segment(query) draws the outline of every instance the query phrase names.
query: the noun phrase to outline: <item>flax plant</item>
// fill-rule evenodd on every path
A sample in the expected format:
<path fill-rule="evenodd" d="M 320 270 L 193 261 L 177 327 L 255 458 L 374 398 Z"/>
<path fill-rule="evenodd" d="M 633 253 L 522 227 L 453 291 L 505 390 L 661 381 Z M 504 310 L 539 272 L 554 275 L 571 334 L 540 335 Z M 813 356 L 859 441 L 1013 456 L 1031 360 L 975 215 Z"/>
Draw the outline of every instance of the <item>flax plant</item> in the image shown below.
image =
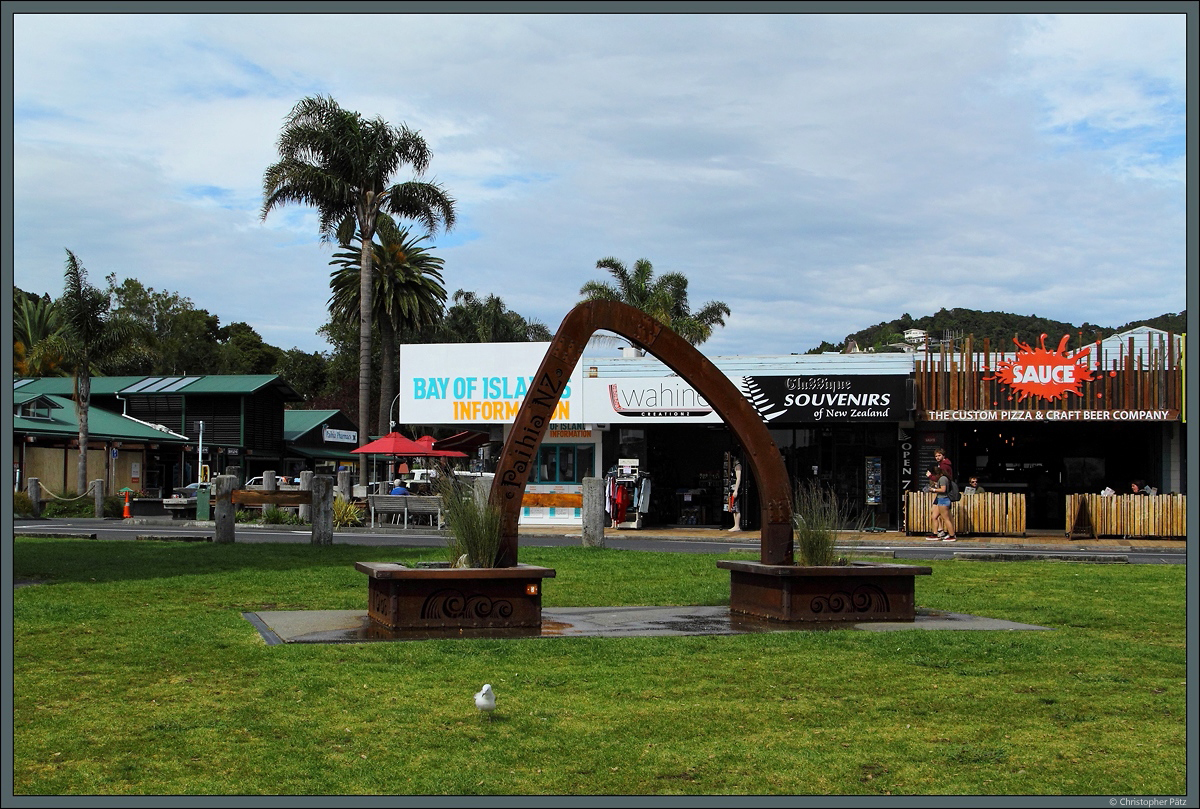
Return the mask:
<path fill-rule="evenodd" d="M 838 555 L 835 546 L 838 530 L 847 528 L 853 532 L 862 533 L 864 515 L 854 516 L 847 504 L 839 500 L 834 492 L 811 483 L 798 485 L 794 498 L 793 521 L 795 532 L 795 543 L 803 564 L 813 566 L 848 565 L 848 557 Z"/>
<path fill-rule="evenodd" d="M 461 480 L 448 470 L 434 478 L 434 489 L 443 501 L 443 515 L 449 530 L 447 547 L 452 565 L 465 556 L 468 567 L 495 568 L 500 546 L 501 532 L 501 515 L 499 509 L 488 503 L 488 493 L 486 489 L 475 484 L 475 479 Z"/>

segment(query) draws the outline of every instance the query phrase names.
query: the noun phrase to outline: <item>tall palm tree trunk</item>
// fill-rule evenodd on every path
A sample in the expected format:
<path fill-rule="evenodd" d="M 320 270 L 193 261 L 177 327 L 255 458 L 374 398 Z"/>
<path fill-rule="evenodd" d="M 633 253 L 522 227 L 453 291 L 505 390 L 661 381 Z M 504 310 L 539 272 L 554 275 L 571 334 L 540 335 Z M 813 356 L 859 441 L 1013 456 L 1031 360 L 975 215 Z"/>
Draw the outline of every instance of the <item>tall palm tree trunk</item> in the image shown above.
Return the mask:
<path fill-rule="evenodd" d="M 87 466 L 87 449 L 89 441 L 89 422 L 88 418 L 90 399 L 90 371 L 85 363 L 78 370 L 76 376 L 76 409 L 78 424 L 78 437 L 79 451 L 77 461 L 77 495 L 83 495 L 86 490 Z"/>
<path fill-rule="evenodd" d="M 358 412 L 359 446 L 369 443 L 371 391 L 372 307 L 373 252 L 370 247 L 373 236 L 367 234 L 364 226 L 362 241 L 360 276 L 360 315 Z M 359 468 L 359 481 L 368 484 L 367 459 L 365 454 L 360 457 Z"/>

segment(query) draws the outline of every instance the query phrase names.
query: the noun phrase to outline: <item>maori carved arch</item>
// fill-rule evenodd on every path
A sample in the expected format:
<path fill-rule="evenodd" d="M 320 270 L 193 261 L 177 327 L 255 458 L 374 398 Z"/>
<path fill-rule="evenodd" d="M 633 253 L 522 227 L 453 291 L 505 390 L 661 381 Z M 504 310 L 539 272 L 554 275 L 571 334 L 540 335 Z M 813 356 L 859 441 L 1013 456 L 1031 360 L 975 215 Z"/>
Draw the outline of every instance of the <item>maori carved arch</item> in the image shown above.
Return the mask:
<path fill-rule="evenodd" d="M 781 455 L 762 420 L 729 379 L 689 343 L 654 318 L 629 305 L 613 301 L 587 301 L 576 306 L 562 321 L 523 401 L 503 449 L 488 500 L 500 509 L 502 521 L 497 567 L 517 566 L 518 522 L 527 481 L 553 413 L 590 336 L 599 329 L 615 332 L 647 350 L 698 391 L 736 434 L 758 484 L 762 520 L 760 562 L 767 565 L 794 565 L 790 482 Z"/>

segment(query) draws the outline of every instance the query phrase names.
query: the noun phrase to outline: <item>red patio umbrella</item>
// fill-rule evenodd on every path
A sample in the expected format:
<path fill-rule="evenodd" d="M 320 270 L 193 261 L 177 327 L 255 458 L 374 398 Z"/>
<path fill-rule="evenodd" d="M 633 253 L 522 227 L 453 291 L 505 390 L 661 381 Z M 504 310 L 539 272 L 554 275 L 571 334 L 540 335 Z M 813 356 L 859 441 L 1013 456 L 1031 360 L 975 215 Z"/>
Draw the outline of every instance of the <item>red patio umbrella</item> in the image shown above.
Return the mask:
<path fill-rule="evenodd" d="M 453 450 L 443 450 L 435 449 L 436 440 L 432 436 L 426 435 L 415 441 L 428 448 L 424 455 L 426 457 L 456 457 L 463 458 L 468 457 L 466 453 Z"/>
<path fill-rule="evenodd" d="M 352 453 L 378 454 L 405 457 L 468 457 L 465 453 L 448 450 L 434 450 L 435 439 L 428 435 L 416 440 L 409 439 L 398 432 L 392 432 L 361 447 L 351 450 Z"/>
<path fill-rule="evenodd" d="M 440 451 L 433 449 L 435 441 L 431 436 L 425 436 L 415 441 L 397 432 L 392 432 L 361 447 L 351 450 L 352 453 L 379 455 L 385 455 L 395 457 L 467 457 L 464 453 L 451 451 Z M 405 473 L 396 468 L 397 475 Z"/>
<path fill-rule="evenodd" d="M 432 445 L 428 446 L 408 438 L 398 432 L 392 432 L 367 444 L 350 451 L 354 453 L 379 454 L 402 456 L 421 456 L 425 454 L 427 449 L 432 449 Z"/>

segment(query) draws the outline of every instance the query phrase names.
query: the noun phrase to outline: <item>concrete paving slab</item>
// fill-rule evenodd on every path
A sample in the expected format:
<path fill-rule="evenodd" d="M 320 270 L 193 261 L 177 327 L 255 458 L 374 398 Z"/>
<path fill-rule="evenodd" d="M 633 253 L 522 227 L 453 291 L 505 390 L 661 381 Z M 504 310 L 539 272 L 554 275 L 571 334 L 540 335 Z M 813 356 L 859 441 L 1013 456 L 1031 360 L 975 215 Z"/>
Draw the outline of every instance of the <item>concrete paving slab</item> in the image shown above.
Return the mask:
<path fill-rule="evenodd" d="M 639 637 L 736 634 L 846 629 L 873 631 L 926 630 L 1046 630 L 1050 628 L 984 617 L 918 608 L 915 622 L 892 623 L 868 622 L 853 624 L 802 626 L 788 625 L 731 614 L 728 607 L 635 607 L 587 607 L 544 609 L 541 631 L 533 630 L 519 633 L 524 637 Z M 343 643 L 429 639 L 427 635 L 389 633 L 371 625 L 366 610 L 315 610 L 311 611 L 262 611 L 243 614 L 269 644 L 296 643 Z M 480 632 L 473 637 L 496 637 L 495 633 Z"/>

